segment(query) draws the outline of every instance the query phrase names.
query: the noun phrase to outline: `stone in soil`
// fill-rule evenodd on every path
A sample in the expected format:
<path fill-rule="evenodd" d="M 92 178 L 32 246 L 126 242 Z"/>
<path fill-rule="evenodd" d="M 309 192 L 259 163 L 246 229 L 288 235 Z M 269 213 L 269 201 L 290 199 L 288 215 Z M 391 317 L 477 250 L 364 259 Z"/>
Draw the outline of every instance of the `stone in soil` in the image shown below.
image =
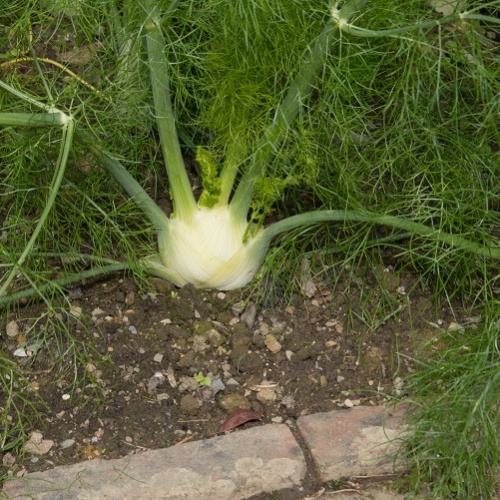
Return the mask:
<path fill-rule="evenodd" d="M 344 477 L 386 473 L 392 473 L 401 463 L 394 463 L 394 453 L 397 446 L 390 442 L 403 432 L 404 428 L 402 422 L 404 407 L 388 409 L 382 406 L 375 407 L 360 406 L 344 410 L 336 410 L 326 413 L 321 413 L 300 417 L 297 422 L 298 428 L 305 440 L 314 458 L 322 481 L 335 480 Z"/>
<path fill-rule="evenodd" d="M 37 500 L 62 499 L 93 500 L 97 498 L 156 500 L 160 498 L 195 500 L 203 499 L 234 500 L 248 498 L 253 495 L 299 486 L 306 473 L 306 464 L 302 451 L 286 425 L 271 424 L 209 439 L 171 447 L 166 449 L 149 451 L 117 460 L 92 460 L 70 466 L 60 467 L 41 473 L 30 474 L 22 479 L 6 482 L 4 492 L 9 498 L 29 495 Z"/>

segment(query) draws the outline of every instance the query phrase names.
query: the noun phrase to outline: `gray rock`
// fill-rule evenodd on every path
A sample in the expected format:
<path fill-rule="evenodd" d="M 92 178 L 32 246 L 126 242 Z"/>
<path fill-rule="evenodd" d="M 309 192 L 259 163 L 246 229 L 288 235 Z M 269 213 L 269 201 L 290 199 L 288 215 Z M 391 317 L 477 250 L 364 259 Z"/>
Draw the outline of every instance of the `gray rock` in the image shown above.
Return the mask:
<path fill-rule="evenodd" d="M 240 319 L 244 325 L 245 324 L 249 329 L 252 329 L 255 323 L 256 315 L 256 308 L 255 304 L 251 303 L 246 307 L 246 308 L 242 315 L 241 315 Z"/>
<path fill-rule="evenodd" d="M 44 472 L 29 474 L 21 479 L 9 481 L 4 485 L 3 493 L 9 498 L 35 498 L 39 500 L 93 500 L 106 498 L 112 500 L 156 500 L 160 499 L 209 500 L 241 500 L 256 495 L 299 486 L 306 473 L 306 463 L 302 452 L 290 430 L 284 424 L 271 424 L 208 439 L 159 450 L 153 450 L 116 460 L 93 460 L 66 467 L 60 467 Z"/>

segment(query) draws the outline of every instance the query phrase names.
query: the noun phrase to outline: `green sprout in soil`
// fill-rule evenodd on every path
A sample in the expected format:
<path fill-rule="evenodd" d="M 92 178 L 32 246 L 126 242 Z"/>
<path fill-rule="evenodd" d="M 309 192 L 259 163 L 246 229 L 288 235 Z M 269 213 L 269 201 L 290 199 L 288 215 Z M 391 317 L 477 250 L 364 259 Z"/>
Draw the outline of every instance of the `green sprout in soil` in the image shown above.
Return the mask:
<path fill-rule="evenodd" d="M 204 376 L 202 372 L 201 371 L 197 373 L 194 378 L 200 387 L 206 386 L 210 386 L 212 383 L 212 381 L 210 377 L 208 376 Z"/>

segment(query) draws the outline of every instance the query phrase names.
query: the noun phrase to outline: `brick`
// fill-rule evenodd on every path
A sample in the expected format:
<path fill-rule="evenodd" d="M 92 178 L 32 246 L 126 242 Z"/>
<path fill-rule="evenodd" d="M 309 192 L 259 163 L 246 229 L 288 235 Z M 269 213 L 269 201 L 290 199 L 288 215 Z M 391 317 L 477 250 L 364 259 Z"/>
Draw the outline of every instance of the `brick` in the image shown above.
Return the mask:
<path fill-rule="evenodd" d="M 310 415 L 299 418 L 297 425 L 311 452 L 319 472 L 322 481 L 337 479 L 344 477 L 386 473 L 392 472 L 403 464 L 394 464 L 394 453 L 397 443 L 392 442 L 404 429 L 402 418 L 404 414 L 404 408 L 386 410 L 383 406 L 375 407 L 359 406 L 354 408 Z"/>
<path fill-rule="evenodd" d="M 2 498 L 36 498 L 40 500 L 93 500 L 97 499 L 116 500 L 190 499 L 203 500 L 234 500 L 299 485 L 306 472 L 306 465 L 303 453 L 287 426 L 270 424 L 202 441 L 194 442 L 159 450 L 153 450 L 116 460 L 94 460 L 70 466 L 64 466 L 40 473 L 29 474 L 21 480 L 15 480 L 5 483 Z"/>

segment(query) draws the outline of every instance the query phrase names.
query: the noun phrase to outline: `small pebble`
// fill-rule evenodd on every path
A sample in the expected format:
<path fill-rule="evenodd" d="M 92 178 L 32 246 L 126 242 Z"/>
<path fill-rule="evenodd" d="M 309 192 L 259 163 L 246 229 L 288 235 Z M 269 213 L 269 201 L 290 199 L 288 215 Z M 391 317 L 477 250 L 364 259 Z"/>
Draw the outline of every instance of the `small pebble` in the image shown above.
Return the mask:
<path fill-rule="evenodd" d="M 156 389 L 156 387 L 162 384 L 165 380 L 165 376 L 160 372 L 156 372 L 148 381 L 148 391 L 152 391 Z"/>
<path fill-rule="evenodd" d="M 40 442 L 36 442 L 31 439 L 24 445 L 24 451 L 36 455 L 44 455 L 49 452 L 52 447 L 54 443 L 53 441 L 48 439 L 46 440 L 41 440 Z"/>
<path fill-rule="evenodd" d="M 16 337 L 19 333 L 19 328 L 18 324 L 14 321 L 10 321 L 6 326 L 6 333 L 8 337 Z"/>
<path fill-rule="evenodd" d="M 131 292 L 128 292 L 126 297 L 125 302 L 128 305 L 133 305 L 135 302 L 135 292 L 133 291 L 129 291 Z"/>
<path fill-rule="evenodd" d="M 161 363 L 163 359 L 164 355 L 161 353 L 157 353 L 156 355 L 155 353 L 153 360 L 156 362 Z"/>
<path fill-rule="evenodd" d="M 75 439 L 67 439 L 63 441 L 60 446 L 63 450 L 64 449 L 72 447 L 75 443 Z"/>
<path fill-rule="evenodd" d="M 70 314 L 77 318 L 79 318 L 82 314 L 82 308 L 78 306 L 74 306 L 70 311 Z"/>
<path fill-rule="evenodd" d="M 293 396 L 289 395 L 285 396 L 284 396 L 281 401 L 281 405 L 282 405 L 288 408 L 292 408 L 295 406 L 296 402 Z"/>
<path fill-rule="evenodd" d="M 7 467 L 12 465 L 16 462 L 16 458 L 9 452 L 8 452 L 4 454 L 2 458 L 2 464 Z"/>
<path fill-rule="evenodd" d="M 245 301 L 239 301 L 231 306 L 231 311 L 235 316 L 239 316 L 240 315 L 244 312 L 245 308 Z"/>
<path fill-rule="evenodd" d="M 242 322 L 250 329 L 252 329 L 254 325 L 256 317 L 256 308 L 255 304 L 251 303 L 250 303 L 242 314 L 240 318 L 241 322 Z"/>
<path fill-rule="evenodd" d="M 277 340 L 274 335 L 270 334 L 265 337 L 265 344 L 269 351 L 273 352 L 271 353 L 276 353 L 280 351 L 282 347 L 280 343 Z"/>
<path fill-rule="evenodd" d="M 448 326 L 448 331 L 462 332 L 464 331 L 464 327 L 461 325 L 453 321 L 451 321 Z"/>
<path fill-rule="evenodd" d="M 231 413 L 238 409 L 244 409 L 251 410 L 252 406 L 249 400 L 242 395 L 237 393 L 225 395 L 220 399 L 219 404 L 226 412 Z"/>
<path fill-rule="evenodd" d="M 269 403 L 276 401 L 277 397 L 276 393 L 274 390 L 270 389 L 263 389 L 258 392 L 256 396 L 257 400 L 264 404 Z"/>

